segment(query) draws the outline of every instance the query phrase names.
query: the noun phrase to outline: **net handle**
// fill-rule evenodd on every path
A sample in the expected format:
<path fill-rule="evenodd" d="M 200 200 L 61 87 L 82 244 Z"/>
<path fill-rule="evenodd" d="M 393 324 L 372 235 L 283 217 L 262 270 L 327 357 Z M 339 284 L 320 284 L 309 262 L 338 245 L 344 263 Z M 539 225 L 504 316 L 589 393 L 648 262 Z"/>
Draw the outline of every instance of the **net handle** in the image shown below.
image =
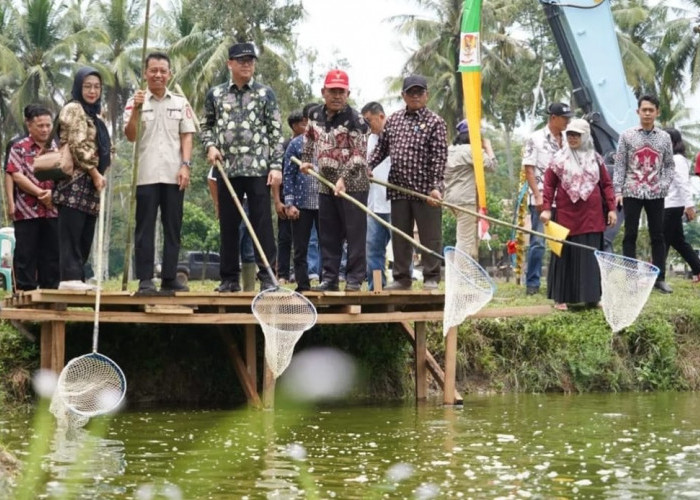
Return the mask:
<path fill-rule="evenodd" d="M 271 268 L 270 264 L 248 217 L 227 175 L 221 162 L 218 159 L 215 164 L 244 222 L 246 226 L 263 263 L 276 288 L 278 288 L 279 284 L 275 275 Z"/>
<path fill-rule="evenodd" d="M 472 210 L 462 206 L 457 205 L 441 200 L 432 197 L 406 188 L 401 187 L 391 183 L 374 178 L 370 178 L 370 182 L 395 190 L 402 193 L 417 197 L 426 201 L 436 202 L 445 207 L 472 215 L 489 221 L 501 225 L 537 236 L 556 242 L 581 248 L 592 251 L 598 250 L 597 248 L 570 241 L 570 240 L 555 238 L 549 235 L 500 220 Z"/>
<path fill-rule="evenodd" d="M 99 326 L 99 317 L 101 301 L 101 289 L 103 270 L 103 254 L 104 240 L 105 196 L 106 186 L 103 186 L 99 193 L 98 235 L 97 243 L 96 270 L 96 284 L 95 311 L 93 329 L 93 339 L 92 352 L 97 353 L 98 348 Z"/>
<path fill-rule="evenodd" d="M 418 242 L 412 237 L 406 233 L 387 222 L 373 212 L 365 205 L 351 196 L 344 192 L 338 192 L 339 196 L 352 203 L 362 210 L 392 232 L 400 236 L 405 239 L 414 246 L 422 251 L 430 254 L 444 261 L 444 256 L 424 246 Z M 335 186 L 327 179 L 313 169 L 309 169 L 306 173 L 314 177 L 329 188 L 335 191 Z M 302 161 L 295 157 L 291 157 L 292 161 L 301 167 Z"/>

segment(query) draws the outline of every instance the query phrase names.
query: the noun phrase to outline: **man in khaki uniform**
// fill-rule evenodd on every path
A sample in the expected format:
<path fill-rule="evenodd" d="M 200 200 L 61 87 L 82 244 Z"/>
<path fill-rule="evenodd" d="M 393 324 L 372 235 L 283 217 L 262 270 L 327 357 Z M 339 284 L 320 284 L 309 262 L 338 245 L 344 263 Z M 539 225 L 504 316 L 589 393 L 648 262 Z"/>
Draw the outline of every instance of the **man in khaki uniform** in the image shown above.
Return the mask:
<path fill-rule="evenodd" d="M 156 52 L 148 55 L 146 59 L 145 76 L 148 90 L 138 90 L 127 103 L 125 110 L 125 135 L 129 141 L 135 141 L 139 130 L 139 168 L 137 186 L 136 222 L 135 235 L 135 267 L 139 285 L 138 294 L 151 294 L 157 292 L 153 283 L 155 226 L 158 208 L 160 208 L 164 242 L 161 278 L 161 292 L 189 291 L 187 287 L 178 281 L 176 277 L 183 209 L 184 190 L 189 185 L 193 135 L 196 129 L 192 111 L 186 99 L 169 91 L 166 86 L 171 75 L 169 58 L 166 54 Z M 140 112 L 133 112 L 136 107 Z M 140 116 L 140 131 L 138 124 Z"/>

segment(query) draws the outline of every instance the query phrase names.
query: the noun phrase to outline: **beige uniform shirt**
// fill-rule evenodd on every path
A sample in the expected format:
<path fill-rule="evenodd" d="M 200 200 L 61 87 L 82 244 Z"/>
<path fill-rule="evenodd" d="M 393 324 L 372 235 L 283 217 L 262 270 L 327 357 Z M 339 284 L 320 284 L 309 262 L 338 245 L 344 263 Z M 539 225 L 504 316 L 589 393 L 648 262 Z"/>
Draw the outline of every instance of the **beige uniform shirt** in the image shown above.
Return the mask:
<path fill-rule="evenodd" d="M 196 129 L 193 114 L 188 102 L 185 98 L 167 91 L 162 99 L 158 99 L 147 89 L 146 98 L 141 110 L 140 138 L 138 151 L 139 157 L 138 185 L 144 185 L 160 183 L 171 184 L 177 184 L 177 174 L 181 165 L 181 145 L 180 134 L 194 133 Z M 124 115 L 124 120 L 127 124 L 134 107 L 132 97 L 127 103 Z"/>

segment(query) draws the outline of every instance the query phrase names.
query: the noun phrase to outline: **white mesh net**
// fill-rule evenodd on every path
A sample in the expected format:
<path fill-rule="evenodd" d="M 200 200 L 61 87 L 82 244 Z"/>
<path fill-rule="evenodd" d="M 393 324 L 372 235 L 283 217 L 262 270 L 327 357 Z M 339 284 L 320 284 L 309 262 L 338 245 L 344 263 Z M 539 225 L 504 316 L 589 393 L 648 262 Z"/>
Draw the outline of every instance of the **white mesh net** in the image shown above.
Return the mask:
<path fill-rule="evenodd" d="M 597 251 L 595 253 L 600 268 L 602 296 L 601 303 L 605 317 L 613 332 L 617 332 L 633 323 L 646 303 L 659 273 L 659 269 L 651 264 L 619 255 Z"/>
<path fill-rule="evenodd" d="M 265 337 L 265 358 L 268 366 L 276 378 L 286 369 L 291 360 L 295 345 L 304 332 L 310 328 L 316 323 L 317 315 L 316 309 L 308 299 L 299 293 L 282 288 L 266 290 L 257 295 L 252 302 L 252 312 L 260 324 Z"/>
<path fill-rule="evenodd" d="M 445 262 L 445 301 L 443 325 L 443 334 L 446 335 L 451 327 L 460 325 L 467 316 L 475 314 L 492 299 L 496 287 L 488 274 L 475 260 L 465 253 L 455 247 L 446 247 L 444 252 Z"/>
<path fill-rule="evenodd" d="M 56 416 L 59 426 L 74 427 L 83 427 L 90 417 L 108 413 L 116 409 L 122 401 L 126 392 L 126 380 L 123 373 L 117 364 L 109 358 L 98 353 L 90 353 L 71 360 L 64 368 L 60 374 L 55 392 L 51 402 L 50 411 Z"/>

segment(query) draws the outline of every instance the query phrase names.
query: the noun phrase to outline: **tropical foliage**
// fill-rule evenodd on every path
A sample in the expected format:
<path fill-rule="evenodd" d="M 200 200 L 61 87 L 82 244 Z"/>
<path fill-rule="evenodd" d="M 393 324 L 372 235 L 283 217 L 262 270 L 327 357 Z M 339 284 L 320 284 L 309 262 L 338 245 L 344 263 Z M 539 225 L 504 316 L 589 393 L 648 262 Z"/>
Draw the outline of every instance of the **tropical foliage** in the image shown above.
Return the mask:
<path fill-rule="evenodd" d="M 100 69 L 105 79 L 105 111 L 119 154 L 111 173 L 108 220 L 113 273 L 117 271 L 123 255 L 130 192 L 132 146 L 122 138 L 122 109 L 129 96 L 140 83 L 146 7 L 150 8 L 148 50 L 159 48 L 171 56 L 174 77 L 171 82 L 190 99 L 196 114 L 200 111 L 207 88 L 227 78 L 227 47 L 234 41 L 253 40 L 260 49 L 257 77 L 275 88 L 284 114 L 313 99 L 312 85 L 320 63 L 314 48 L 300 47 L 293 30 L 303 16 L 302 0 L 171 0 L 149 4 L 144 0 L 0 0 L 0 143 L 22 129 L 22 109 L 27 103 L 40 102 L 56 110 L 66 101 L 75 68 L 88 63 Z M 540 4 L 535 0 L 484 0 L 482 22 L 483 44 L 482 76 L 485 135 L 492 140 L 499 159 L 499 171 L 488 178 L 490 213 L 500 211 L 500 200 L 512 198 L 517 188 L 519 172 L 519 143 L 513 134 L 524 124 L 538 125 L 546 102 L 571 99 L 571 87 Z M 669 5 L 666 1 L 622 0 L 611 3 L 628 82 L 638 94 L 652 91 L 661 97 L 663 125 L 677 125 L 689 119 L 683 96 L 697 88 L 700 78 L 700 50 L 698 14 L 700 0 L 686 0 Z M 409 36 L 418 48 L 405 60 L 404 73 L 418 72 L 430 76 L 430 107 L 446 119 L 451 132 L 462 116 L 463 95 L 455 68 L 463 0 L 413 0 L 426 15 L 407 15 L 391 18 L 398 35 Z M 189 191 L 188 200 L 202 209 L 202 215 L 214 222 L 213 209 L 203 182 Z M 692 126 L 683 126 L 684 136 L 692 140 L 700 137 Z M 201 155 L 196 155 L 195 173 L 206 171 Z M 400 75 L 386 93 L 397 91 Z"/>

